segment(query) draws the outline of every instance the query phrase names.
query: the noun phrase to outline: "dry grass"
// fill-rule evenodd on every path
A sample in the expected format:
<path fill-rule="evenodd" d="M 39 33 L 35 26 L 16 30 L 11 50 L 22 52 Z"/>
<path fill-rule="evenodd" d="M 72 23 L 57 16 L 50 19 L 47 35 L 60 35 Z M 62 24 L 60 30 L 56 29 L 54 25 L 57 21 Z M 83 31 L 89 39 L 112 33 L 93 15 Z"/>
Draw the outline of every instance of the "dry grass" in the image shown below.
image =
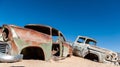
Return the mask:
<path fill-rule="evenodd" d="M 112 64 L 107 64 L 99 63 L 88 60 L 78 57 L 73 56 L 68 58 L 67 58 L 63 60 L 55 61 L 52 60 L 48 61 L 34 60 L 23 60 L 19 62 L 13 63 L 0 63 L 0 67 L 120 67 L 120 66 L 110 65 Z"/>

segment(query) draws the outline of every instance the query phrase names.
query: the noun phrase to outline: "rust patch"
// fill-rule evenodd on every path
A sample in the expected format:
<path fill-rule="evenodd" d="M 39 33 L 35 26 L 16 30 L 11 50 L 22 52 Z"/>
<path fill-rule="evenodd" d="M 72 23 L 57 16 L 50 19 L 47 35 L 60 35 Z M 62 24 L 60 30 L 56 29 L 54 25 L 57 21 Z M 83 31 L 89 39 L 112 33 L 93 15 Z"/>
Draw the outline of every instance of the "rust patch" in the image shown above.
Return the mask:
<path fill-rule="evenodd" d="M 67 47 L 68 49 L 69 47 L 69 54 L 72 55 L 72 49 L 73 51 L 72 46 L 69 46 L 71 45 L 65 42 L 64 44 L 63 42 L 63 46 Z"/>
<path fill-rule="evenodd" d="M 34 42 L 43 43 L 47 43 L 51 41 L 51 39 L 49 35 L 38 32 L 30 29 L 22 28 L 15 28 L 13 29 L 17 32 L 15 33 L 20 37 L 18 38 L 25 40 L 23 41 L 27 41 L 30 42 L 28 41 Z"/>
<path fill-rule="evenodd" d="M 14 41 L 11 41 L 11 45 L 13 52 L 13 54 L 17 54 L 19 52 L 17 47 Z"/>

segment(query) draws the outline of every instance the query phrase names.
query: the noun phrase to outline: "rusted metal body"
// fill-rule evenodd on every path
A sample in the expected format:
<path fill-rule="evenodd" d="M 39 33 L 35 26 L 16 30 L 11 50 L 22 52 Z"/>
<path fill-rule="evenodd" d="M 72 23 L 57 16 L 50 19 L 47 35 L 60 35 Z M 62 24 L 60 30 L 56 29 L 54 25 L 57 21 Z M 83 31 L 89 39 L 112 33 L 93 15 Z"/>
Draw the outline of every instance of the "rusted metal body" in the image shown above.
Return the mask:
<path fill-rule="evenodd" d="M 20 61 L 23 57 L 21 54 L 17 55 L 12 56 L 14 55 L 10 55 L 9 49 L 10 50 L 11 49 L 11 45 L 8 43 L 3 41 L 2 32 L 2 27 L 0 27 L 0 62 L 15 62 Z"/>
<path fill-rule="evenodd" d="M 96 42 L 97 44 L 96 40 L 93 39 L 88 37 L 82 36 L 78 36 L 73 44 L 73 53 L 74 55 L 89 59 L 95 61 L 102 62 L 103 63 L 107 63 L 118 64 L 117 59 L 118 61 L 118 57 L 117 53 L 110 50 L 104 49 L 96 46 Z"/>
<path fill-rule="evenodd" d="M 51 59 L 52 55 L 58 56 L 61 57 L 65 57 L 72 54 L 72 49 L 69 44 L 66 43 L 64 38 L 61 32 L 49 26 L 41 25 L 37 25 L 33 24 L 31 25 L 26 25 L 24 28 L 12 25 L 3 25 L 2 31 L 3 39 L 6 42 L 10 44 L 11 44 L 10 54 L 13 55 L 23 54 L 23 58 L 26 59 L 36 59 L 47 60 Z M 57 36 L 59 40 L 57 41 L 59 42 L 53 42 L 53 38 L 51 37 L 56 36 Z"/>
<path fill-rule="evenodd" d="M 120 53 L 118 53 L 118 62 L 120 66 Z"/>
<path fill-rule="evenodd" d="M 0 41 L 3 41 L 2 34 L 2 27 L 0 27 Z"/>

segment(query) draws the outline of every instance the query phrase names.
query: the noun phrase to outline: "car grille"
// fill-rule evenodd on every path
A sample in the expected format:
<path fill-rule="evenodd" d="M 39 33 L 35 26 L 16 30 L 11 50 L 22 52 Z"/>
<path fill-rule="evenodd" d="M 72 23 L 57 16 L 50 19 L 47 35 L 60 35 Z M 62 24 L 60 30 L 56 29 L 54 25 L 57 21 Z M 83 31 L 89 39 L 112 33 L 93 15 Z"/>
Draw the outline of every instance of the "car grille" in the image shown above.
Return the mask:
<path fill-rule="evenodd" d="M 0 43 L 0 52 L 5 53 L 6 53 L 6 46 L 9 44 L 5 43 Z"/>

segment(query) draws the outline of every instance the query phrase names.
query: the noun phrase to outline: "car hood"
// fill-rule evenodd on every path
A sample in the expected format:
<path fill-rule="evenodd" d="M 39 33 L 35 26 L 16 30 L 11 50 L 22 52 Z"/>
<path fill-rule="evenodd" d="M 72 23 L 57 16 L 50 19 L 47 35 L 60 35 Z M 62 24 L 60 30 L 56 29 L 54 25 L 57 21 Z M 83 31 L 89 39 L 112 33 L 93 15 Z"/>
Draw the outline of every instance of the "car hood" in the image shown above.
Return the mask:
<path fill-rule="evenodd" d="M 92 50 L 93 50 L 103 53 L 108 54 L 115 53 L 113 51 L 103 48 L 96 46 L 89 46 L 88 48 Z"/>

